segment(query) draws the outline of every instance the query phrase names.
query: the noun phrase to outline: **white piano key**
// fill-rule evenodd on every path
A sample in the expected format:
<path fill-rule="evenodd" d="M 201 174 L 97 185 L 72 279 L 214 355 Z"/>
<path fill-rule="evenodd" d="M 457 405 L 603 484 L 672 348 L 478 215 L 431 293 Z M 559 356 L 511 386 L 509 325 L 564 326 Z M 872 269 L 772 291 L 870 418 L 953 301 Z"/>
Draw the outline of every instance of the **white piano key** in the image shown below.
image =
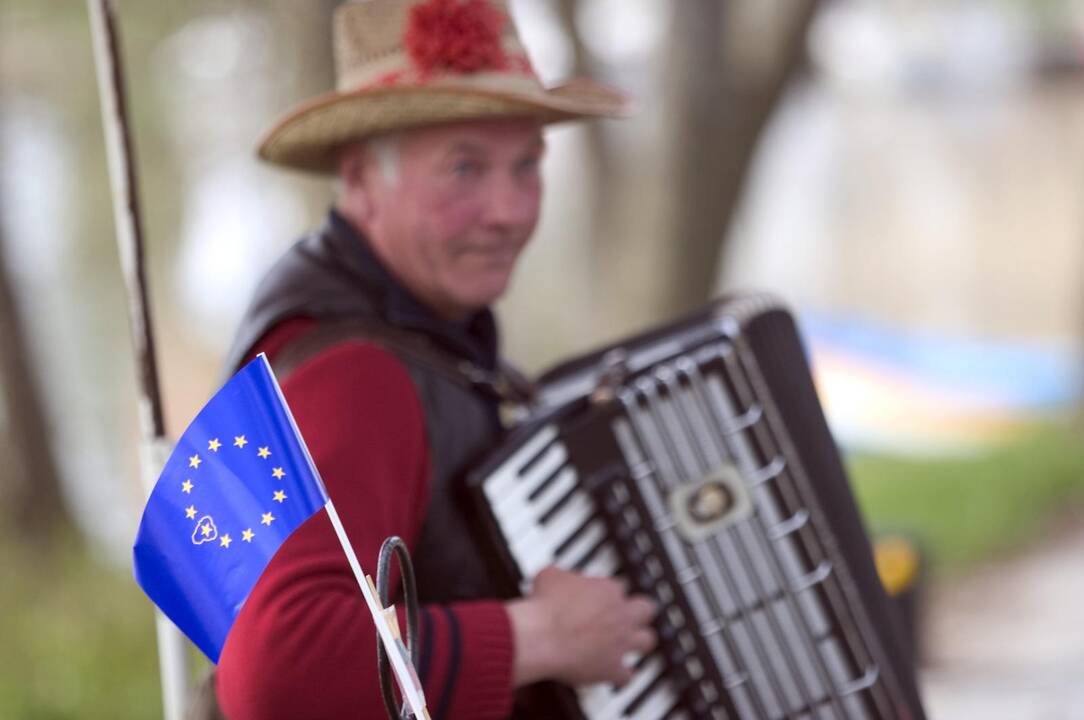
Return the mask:
<path fill-rule="evenodd" d="M 491 503 L 496 499 L 500 498 L 508 487 L 516 482 L 524 465 L 547 445 L 556 439 L 558 432 L 555 425 L 548 425 L 540 430 L 496 470 L 490 476 L 484 484 L 484 490 Z"/>
<path fill-rule="evenodd" d="M 620 566 L 620 558 L 615 548 L 611 545 L 607 544 L 600 548 L 582 570 L 582 574 L 593 577 L 610 577 L 616 574 Z"/>
<path fill-rule="evenodd" d="M 589 686 L 581 687 L 578 691 L 579 704 L 585 715 L 593 720 L 609 720 L 599 714 L 602 709 L 613 695 L 613 687 L 605 684 L 595 684 Z"/>
<path fill-rule="evenodd" d="M 639 673 L 634 673 L 629 682 L 622 689 L 610 684 L 598 684 L 580 690 L 580 703 L 585 715 L 593 720 L 608 720 L 612 718 L 623 718 L 625 706 L 615 701 L 621 691 L 636 683 L 638 687 L 646 687 L 647 683 L 650 683 L 654 676 L 642 682 L 638 682 Z M 649 673 L 654 670 L 646 665 L 640 671 Z"/>
<path fill-rule="evenodd" d="M 507 536 L 513 536 L 527 524 L 532 522 L 537 524 L 538 518 L 555 505 L 559 500 L 576 486 L 576 474 L 573 468 L 567 467 L 552 480 L 536 498 L 528 500 L 526 493 L 503 503 L 499 511 L 501 518 L 500 524 Z"/>
<path fill-rule="evenodd" d="M 528 503 L 528 496 L 546 480 L 552 476 L 567 461 L 567 451 L 563 444 L 554 444 L 548 448 L 537 462 L 514 483 L 504 485 L 498 494 L 495 490 L 489 497 L 494 510 L 494 514 L 499 517 L 503 516 L 508 508 L 514 508 Z"/>
<path fill-rule="evenodd" d="M 515 558 L 523 576 L 527 578 L 532 578 L 542 569 L 548 565 L 552 564 L 555 558 L 555 549 L 561 544 L 558 539 L 546 535 L 539 526 L 531 526 L 528 530 L 518 535 L 509 547 L 511 554 Z"/>
<path fill-rule="evenodd" d="M 531 577 L 547 565 L 552 564 L 556 558 L 556 551 L 594 512 L 594 505 L 584 492 L 576 491 L 546 525 L 533 525 L 515 538 L 511 538 L 509 547 L 512 555 L 517 561 L 523 574 L 527 577 Z"/>
<path fill-rule="evenodd" d="M 561 507 L 541 526 L 546 534 L 551 536 L 557 540 L 553 545 L 554 549 L 558 547 L 574 533 L 595 511 L 594 503 L 585 492 L 578 490 L 573 492 Z"/>
<path fill-rule="evenodd" d="M 541 513 L 533 512 L 531 507 L 528 506 L 523 508 L 513 517 L 504 517 L 499 523 L 502 533 L 506 539 L 517 538 L 525 534 L 530 532 L 539 525 L 539 516 Z"/>
<path fill-rule="evenodd" d="M 659 720 L 665 716 L 667 712 L 677 704 L 678 696 L 674 693 L 671 683 L 663 680 L 635 710 L 635 720 Z"/>
<path fill-rule="evenodd" d="M 560 470 L 557 476 L 529 502 L 541 510 L 543 514 L 551 508 L 577 485 L 577 474 L 575 468 L 568 466 Z"/>
<path fill-rule="evenodd" d="M 606 527 L 604 521 L 597 519 L 587 524 L 577 535 L 575 540 L 564 549 L 557 557 L 557 564 L 564 569 L 570 569 L 576 566 L 606 535 Z"/>
<path fill-rule="evenodd" d="M 620 688 L 615 689 L 608 701 L 601 709 L 601 717 L 622 717 L 625 709 L 661 674 L 665 666 L 660 656 L 654 656 L 644 663 L 629 682 Z"/>

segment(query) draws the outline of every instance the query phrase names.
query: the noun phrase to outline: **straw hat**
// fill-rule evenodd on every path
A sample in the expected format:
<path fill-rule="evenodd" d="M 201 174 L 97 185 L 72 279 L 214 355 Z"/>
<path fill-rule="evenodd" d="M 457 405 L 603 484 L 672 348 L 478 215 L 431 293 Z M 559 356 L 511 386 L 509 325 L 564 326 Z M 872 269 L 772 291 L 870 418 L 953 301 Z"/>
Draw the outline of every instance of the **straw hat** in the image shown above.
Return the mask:
<path fill-rule="evenodd" d="M 533 70 L 509 17 L 505 0 L 353 0 L 338 7 L 334 17 L 334 43 L 337 89 L 308 101 L 293 109 L 271 129 L 258 148 L 260 157 L 272 163 L 325 174 L 335 170 L 335 149 L 348 142 L 390 131 L 455 121 L 502 117 L 533 117 L 549 122 L 588 117 L 622 116 L 629 111 L 628 99 L 617 91 L 587 80 L 574 80 L 554 88 L 543 87 Z"/>

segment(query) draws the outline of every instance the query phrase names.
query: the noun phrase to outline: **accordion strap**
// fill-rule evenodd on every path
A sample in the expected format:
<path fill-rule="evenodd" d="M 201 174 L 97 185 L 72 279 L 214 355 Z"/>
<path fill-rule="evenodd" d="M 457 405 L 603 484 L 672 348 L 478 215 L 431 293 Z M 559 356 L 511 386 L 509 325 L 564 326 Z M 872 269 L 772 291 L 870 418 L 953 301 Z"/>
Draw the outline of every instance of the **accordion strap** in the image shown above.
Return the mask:
<path fill-rule="evenodd" d="M 270 363 L 279 380 L 284 380 L 302 364 L 334 346 L 350 340 L 365 341 L 381 347 L 404 360 L 411 360 L 456 384 L 489 395 L 500 402 L 521 405 L 531 403 L 536 388 L 516 369 L 502 360 L 496 371 L 488 370 L 468 360 L 455 357 L 438 347 L 422 334 L 405 330 L 371 318 L 351 318 L 321 322 L 286 345 Z"/>

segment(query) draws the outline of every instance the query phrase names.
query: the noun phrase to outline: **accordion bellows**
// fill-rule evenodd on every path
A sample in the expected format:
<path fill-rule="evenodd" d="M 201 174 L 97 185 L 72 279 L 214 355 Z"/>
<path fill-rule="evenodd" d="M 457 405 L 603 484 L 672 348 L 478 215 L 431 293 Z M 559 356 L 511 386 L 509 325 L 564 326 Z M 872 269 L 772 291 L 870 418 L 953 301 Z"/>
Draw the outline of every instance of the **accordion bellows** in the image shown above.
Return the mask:
<path fill-rule="evenodd" d="M 565 364 L 542 377 L 540 405 L 469 481 L 510 586 L 521 586 L 547 565 L 622 578 L 632 590 L 652 595 L 662 608 L 656 618 L 659 648 L 636 662 L 633 680 L 622 687 L 559 688 L 551 700 L 568 718 L 659 720 L 666 718 L 914 718 L 924 718 L 910 659 L 905 656 L 873 565 L 870 545 L 817 397 L 794 320 L 784 307 L 768 295 L 726 297 L 694 316 Z"/>

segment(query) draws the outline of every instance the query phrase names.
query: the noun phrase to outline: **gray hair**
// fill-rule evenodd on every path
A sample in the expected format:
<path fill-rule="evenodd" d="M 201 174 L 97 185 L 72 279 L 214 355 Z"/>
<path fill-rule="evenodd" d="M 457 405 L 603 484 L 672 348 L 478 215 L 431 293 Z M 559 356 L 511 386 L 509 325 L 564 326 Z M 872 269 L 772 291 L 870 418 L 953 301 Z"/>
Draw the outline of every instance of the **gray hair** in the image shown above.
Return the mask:
<path fill-rule="evenodd" d="M 376 161 L 380 171 L 381 178 L 388 187 L 394 188 L 400 182 L 400 133 L 394 132 L 375 136 L 357 142 L 347 147 L 352 149 L 361 148 L 366 156 Z M 336 195 L 341 195 L 343 191 L 343 182 L 341 177 L 336 177 L 334 183 Z"/>
<path fill-rule="evenodd" d="M 400 133 L 389 133 L 372 137 L 364 141 L 365 152 L 378 163 L 382 179 L 390 187 L 398 186 L 400 179 Z"/>

